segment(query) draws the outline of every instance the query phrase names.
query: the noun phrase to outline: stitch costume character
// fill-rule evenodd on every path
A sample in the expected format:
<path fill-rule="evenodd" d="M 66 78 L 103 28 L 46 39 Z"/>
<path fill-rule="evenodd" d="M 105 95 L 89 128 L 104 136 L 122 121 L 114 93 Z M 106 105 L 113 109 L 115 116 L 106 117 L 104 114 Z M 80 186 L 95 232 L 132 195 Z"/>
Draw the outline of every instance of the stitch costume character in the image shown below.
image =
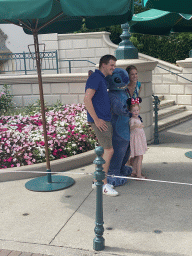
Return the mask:
<path fill-rule="evenodd" d="M 129 118 L 129 112 L 127 108 L 127 102 L 128 96 L 125 90 L 129 81 L 128 73 L 124 69 L 116 68 L 111 76 L 107 76 L 106 79 L 108 83 L 110 103 L 111 103 L 112 120 L 113 132 L 113 145 L 114 153 L 112 158 L 110 164 L 108 175 L 122 176 L 127 176 L 131 175 L 132 171 L 131 167 L 125 165 L 129 157 L 130 151 L 130 141 Z M 125 178 L 117 178 L 108 176 L 107 182 L 115 186 L 119 186 L 124 184 L 129 180 Z"/>

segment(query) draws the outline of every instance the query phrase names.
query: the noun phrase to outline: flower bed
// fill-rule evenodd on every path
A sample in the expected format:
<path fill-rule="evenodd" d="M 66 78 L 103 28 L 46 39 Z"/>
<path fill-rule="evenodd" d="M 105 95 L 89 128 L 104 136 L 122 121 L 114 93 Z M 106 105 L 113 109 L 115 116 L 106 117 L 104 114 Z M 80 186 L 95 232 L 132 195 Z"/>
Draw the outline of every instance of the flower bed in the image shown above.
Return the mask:
<path fill-rule="evenodd" d="M 13 116 L 4 116 L 0 117 L 0 169 L 28 165 L 45 162 L 45 153 L 43 131 L 43 127 L 40 113 L 35 113 L 32 115 L 28 115 L 22 116 L 21 114 Z M 46 112 L 47 132 L 48 138 L 49 156 L 50 160 L 60 159 L 77 154 L 82 153 L 95 148 L 96 138 L 94 133 L 86 121 L 86 111 L 83 104 L 66 105 L 59 108 L 61 109 L 55 108 Z"/>

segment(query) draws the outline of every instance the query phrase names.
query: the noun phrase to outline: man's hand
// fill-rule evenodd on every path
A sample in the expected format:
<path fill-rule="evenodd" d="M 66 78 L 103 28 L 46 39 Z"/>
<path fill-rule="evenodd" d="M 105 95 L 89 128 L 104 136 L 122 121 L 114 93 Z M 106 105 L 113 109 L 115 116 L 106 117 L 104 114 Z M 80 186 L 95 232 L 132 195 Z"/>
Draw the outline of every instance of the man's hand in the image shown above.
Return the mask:
<path fill-rule="evenodd" d="M 96 121 L 95 119 L 94 122 L 98 129 L 102 132 L 103 131 L 107 131 L 108 129 L 108 127 L 106 123 L 103 119 L 99 119 L 99 117 Z"/>

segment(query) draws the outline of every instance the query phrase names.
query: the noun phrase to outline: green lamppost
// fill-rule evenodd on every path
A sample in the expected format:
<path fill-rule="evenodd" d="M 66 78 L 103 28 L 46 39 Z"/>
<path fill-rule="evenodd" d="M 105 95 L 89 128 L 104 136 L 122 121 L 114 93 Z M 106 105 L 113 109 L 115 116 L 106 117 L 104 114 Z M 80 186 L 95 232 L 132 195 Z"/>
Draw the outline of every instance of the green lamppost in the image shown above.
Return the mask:
<path fill-rule="evenodd" d="M 155 119 L 154 134 L 154 144 L 159 144 L 159 140 L 158 127 L 158 109 L 159 111 L 158 105 L 160 104 L 160 100 L 159 100 L 158 96 L 152 95 L 154 98 L 153 103 L 154 107 Z"/>
<path fill-rule="evenodd" d="M 123 24 L 122 23 L 121 27 L 123 31 L 120 37 L 122 40 L 122 41 L 119 45 L 115 53 L 117 59 L 138 59 L 138 52 L 137 48 L 133 45 L 131 41 L 129 40 L 131 36 L 129 32 L 129 24 L 127 23 Z"/>
<path fill-rule="evenodd" d="M 106 162 L 105 161 L 102 157 L 104 151 L 102 147 L 97 147 L 95 150 L 97 156 L 93 163 L 96 164 L 96 170 L 94 174 L 97 181 L 96 184 L 96 220 L 95 224 L 96 224 L 94 231 L 96 236 L 93 241 L 93 249 L 97 251 L 103 250 L 105 247 L 105 240 L 102 235 L 103 235 L 104 230 L 103 223 L 104 225 L 103 218 L 103 198 L 102 189 L 103 181 L 102 181 L 105 177 L 105 172 L 102 171 L 103 169 L 102 165 Z"/>

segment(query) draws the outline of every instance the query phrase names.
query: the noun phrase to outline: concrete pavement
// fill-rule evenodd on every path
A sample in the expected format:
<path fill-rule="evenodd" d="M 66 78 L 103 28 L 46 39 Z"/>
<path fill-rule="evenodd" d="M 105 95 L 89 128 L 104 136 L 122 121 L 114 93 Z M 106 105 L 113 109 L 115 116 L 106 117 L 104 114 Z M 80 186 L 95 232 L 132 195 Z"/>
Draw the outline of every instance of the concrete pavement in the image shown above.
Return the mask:
<path fill-rule="evenodd" d="M 192 185 L 186 185 L 129 180 L 126 185 L 116 188 L 120 195 L 116 197 L 104 196 L 104 226 L 105 250 L 98 252 L 93 250 L 95 219 L 96 191 L 91 189 L 92 175 L 81 175 L 80 173 L 92 173 L 96 170 L 94 165 L 90 165 L 72 170 L 66 175 L 75 179 L 75 184 L 67 189 L 53 192 L 33 192 L 26 189 L 25 184 L 28 179 L 0 183 L 1 194 L 0 221 L 0 256 L 7 255 L 20 255 L 25 256 L 38 254 L 60 256 L 68 256 L 75 255 L 84 256 L 101 255 L 106 256 L 110 255 L 147 256 L 192 256 L 192 213 L 191 209 L 192 203 Z M 143 166 L 143 172 L 149 179 L 178 182 L 192 184 L 192 159 L 186 157 L 185 153 L 192 150 L 192 120 L 161 133 L 160 134 L 160 145 L 149 145 L 148 152 L 144 155 Z"/>

